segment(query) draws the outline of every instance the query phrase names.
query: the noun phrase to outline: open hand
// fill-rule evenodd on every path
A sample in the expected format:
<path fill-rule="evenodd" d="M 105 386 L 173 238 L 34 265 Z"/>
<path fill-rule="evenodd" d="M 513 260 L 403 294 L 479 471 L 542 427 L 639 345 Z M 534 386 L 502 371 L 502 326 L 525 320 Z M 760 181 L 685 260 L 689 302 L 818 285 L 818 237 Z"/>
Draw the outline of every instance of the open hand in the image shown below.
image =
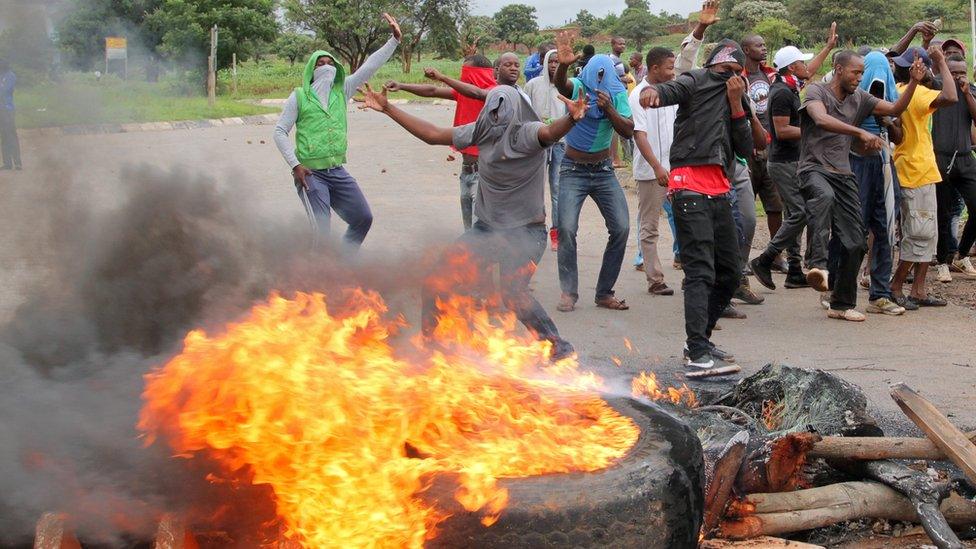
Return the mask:
<path fill-rule="evenodd" d="M 927 68 L 916 51 L 915 55 L 915 59 L 910 69 L 910 76 L 914 82 L 918 83 L 924 80 L 927 74 Z"/>
<path fill-rule="evenodd" d="M 560 94 L 556 97 L 567 107 L 568 112 L 573 119 L 578 121 L 578 120 L 582 119 L 588 109 L 588 96 L 584 93 L 580 93 L 576 100 L 571 100 Z"/>
<path fill-rule="evenodd" d="M 659 96 L 658 92 L 654 86 L 647 86 L 640 92 L 639 101 L 642 108 L 657 108 L 659 105 Z"/>
<path fill-rule="evenodd" d="M 381 92 L 374 91 L 367 82 L 364 87 L 357 90 L 364 98 L 362 101 L 363 105 L 359 107 L 362 110 L 371 109 L 382 112 L 388 107 L 387 89 L 383 88 Z"/>
<path fill-rule="evenodd" d="M 719 20 L 718 13 L 720 2 L 720 0 L 706 0 L 703 4 L 699 16 L 699 23 L 703 26 L 707 27 L 715 23 Z"/>
<path fill-rule="evenodd" d="M 578 60 L 579 56 L 573 52 L 572 45 L 572 37 L 568 31 L 560 31 L 555 38 L 557 53 L 557 58 L 560 64 L 565 65 L 570 65 Z"/>
<path fill-rule="evenodd" d="M 838 39 L 836 30 L 837 28 L 837 22 L 832 22 L 829 30 L 826 44 L 829 48 L 833 49 L 836 45 Z"/>
<path fill-rule="evenodd" d="M 402 32 L 400 27 L 395 18 L 393 18 L 390 14 L 383 12 L 382 16 L 388 23 L 392 34 L 394 38 L 399 42 L 402 38 Z"/>

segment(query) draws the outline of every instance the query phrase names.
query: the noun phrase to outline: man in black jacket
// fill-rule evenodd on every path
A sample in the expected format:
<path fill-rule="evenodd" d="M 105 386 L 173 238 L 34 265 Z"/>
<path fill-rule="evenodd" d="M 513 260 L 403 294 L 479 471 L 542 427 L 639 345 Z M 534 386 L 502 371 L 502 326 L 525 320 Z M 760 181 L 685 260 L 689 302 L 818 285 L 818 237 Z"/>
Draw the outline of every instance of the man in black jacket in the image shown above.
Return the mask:
<path fill-rule="evenodd" d="M 684 269 L 684 306 L 687 341 L 685 354 L 687 366 L 705 369 L 712 368 L 717 360 L 731 361 L 731 356 L 716 348 L 710 338 L 718 318 L 730 301 L 739 281 L 740 265 L 737 236 L 729 194 L 736 154 L 747 158 L 753 151 L 753 141 L 744 94 L 747 82 L 740 76 L 746 58 L 738 44 L 730 40 L 723 40 L 717 44 L 703 69 L 686 72 L 673 81 L 648 86 L 641 93 L 641 105 L 645 108 L 678 105 L 674 139 L 670 152 L 671 170 L 668 182 Z"/>

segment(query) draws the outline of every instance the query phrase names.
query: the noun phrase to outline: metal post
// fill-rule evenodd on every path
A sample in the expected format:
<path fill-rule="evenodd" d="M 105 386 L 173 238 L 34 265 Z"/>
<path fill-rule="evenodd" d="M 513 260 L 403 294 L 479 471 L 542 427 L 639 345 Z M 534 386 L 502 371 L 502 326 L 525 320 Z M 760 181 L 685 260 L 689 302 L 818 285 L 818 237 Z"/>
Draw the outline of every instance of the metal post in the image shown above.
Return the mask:
<path fill-rule="evenodd" d="M 216 56 L 218 35 L 217 26 L 215 25 L 211 28 L 210 35 L 211 40 L 210 49 L 210 54 L 208 58 L 208 76 L 207 80 L 208 90 L 208 105 L 214 108 L 216 96 Z"/>
<path fill-rule="evenodd" d="M 237 86 L 237 59 L 236 52 L 232 54 L 232 94 L 236 97 L 238 89 Z"/>

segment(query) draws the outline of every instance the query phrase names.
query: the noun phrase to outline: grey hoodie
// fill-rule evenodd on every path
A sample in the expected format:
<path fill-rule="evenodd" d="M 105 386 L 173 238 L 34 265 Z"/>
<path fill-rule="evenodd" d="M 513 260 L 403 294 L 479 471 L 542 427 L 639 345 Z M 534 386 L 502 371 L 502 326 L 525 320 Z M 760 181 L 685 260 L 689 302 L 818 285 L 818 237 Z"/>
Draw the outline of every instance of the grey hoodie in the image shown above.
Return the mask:
<path fill-rule="evenodd" d="M 551 57 L 556 54 L 556 50 L 550 50 L 545 55 L 542 65 L 543 69 L 542 73 L 531 80 L 526 84 L 524 90 L 531 102 L 533 108 L 542 120 L 547 123 L 566 114 L 567 110 L 565 105 L 559 99 L 559 92 L 549 76 L 548 63 Z"/>

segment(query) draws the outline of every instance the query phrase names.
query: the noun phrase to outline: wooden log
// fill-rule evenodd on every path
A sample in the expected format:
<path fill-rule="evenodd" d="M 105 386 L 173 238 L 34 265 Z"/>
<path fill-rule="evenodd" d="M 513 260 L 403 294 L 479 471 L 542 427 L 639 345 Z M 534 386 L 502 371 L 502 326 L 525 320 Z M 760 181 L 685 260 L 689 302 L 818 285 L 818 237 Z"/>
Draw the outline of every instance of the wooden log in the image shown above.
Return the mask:
<path fill-rule="evenodd" d="M 804 474 L 807 453 L 820 438 L 817 433 L 801 432 L 786 435 L 769 441 L 751 453 L 745 460 L 737 478 L 736 487 L 738 493 L 753 493 L 791 491 L 810 486 Z"/>
<path fill-rule="evenodd" d="M 717 526 L 723 517 L 740 468 L 746 453 L 749 440 L 749 431 L 741 431 L 730 439 L 711 468 L 710 474 L 706 472 L 707 483 L 706 488 L 702 531 L 707 538 Z"/>
<path fill-rule="evenodd" d="M 34 549 L 81 549 L 81 545 L 75 536 L 65 524 L 65 515 L 58 513 L 47 512 L 43 514 L 36 524 L 35 537 L 33 545 Z"/>
<path fill-rule="evenodd" d="M 779 535 L 828 526 L 835 523 L 864 518 L 876 518 L 901 521 L 918 522 L 915 508 L 909 499 L 888 486 L 873 482 L 846 482 L 812 489 L 783 493 L 750 494 L 741 501 L 729 506 L 727 513 L 728 518 L 719 525 L 719 537 L 731 539 L 747 539 L 763 535 Z M 953 493 L 940 505 L 940 511 L 953 526 L 964 526 L 976 524 L 976 503 Z"/>
<path fill-rule="evenodd" d="M 722 376 L 732 375 L 741 372 L 741 367 L 737 365 L 729 365 L 720 367 L 697 371 L 691 371 L 684 374 L 687 379 L 703 379 Z"/>
<path fill-rule="evenodd" d="M 951 461 L 959 467 L 970 481 L 976 483 L 976 446 L 933 405 L 906 385 L 898 384 L 893 387 L 891 391 L 892 397 L 903 411 L 926 435 L 932 442 L 942 450 Z"/>
<path fill-rule="evenodd" d="M 839 437 L 827 436 L 815 444 L 808 455 L 815 458 L 861 460 L 900 459 L 910 459 L 935 461 L 948 459 L 945 453 L 928 438 L 902 437 Z M 976 443 L 976 430 L 965 435 L 972 442 Z"/>
<path fill-rule="evenodd" d="M 199 549 L 199 545 L 193 533 L 186 527 L 185 522 L 174 515 L 170 514 L 166 514 L 159 523 L 153 547 L 153 549 Z"/>
<path fill-rule="evenodd" d="M 754 539 L 736 541 L 713 539 L 704 541 L 699 545 L 699 549 L 776 549 L 780 548 L 785 549 L 825 549 L 825 547 L 802 542 L 769 536 L 762 536 Z"/>

